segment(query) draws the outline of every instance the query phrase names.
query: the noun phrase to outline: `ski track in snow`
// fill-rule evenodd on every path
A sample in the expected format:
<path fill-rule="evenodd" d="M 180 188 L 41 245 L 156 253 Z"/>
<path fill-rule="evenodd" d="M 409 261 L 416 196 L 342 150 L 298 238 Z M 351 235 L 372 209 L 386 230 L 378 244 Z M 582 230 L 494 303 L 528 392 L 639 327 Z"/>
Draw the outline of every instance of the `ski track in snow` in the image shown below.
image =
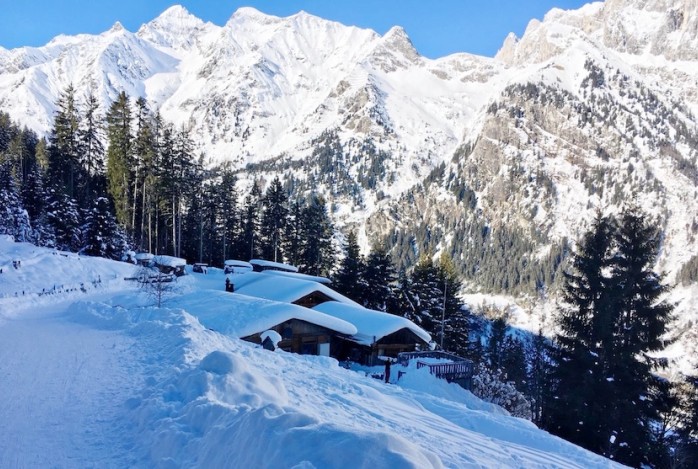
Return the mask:
<path fill-rule="evenodd" d="M 134 363 L 135 340 L 115 331 L 102 331 L 71 323 L 62 315 L 12 319 L 0 327 L 0 397 L 0 436 L 0 467 L 8 468 L 19 467 L 128 467 L 131 463 L 130 423 L 125 418 L 124 407 L 132 392 L 142 384 L 144 378 Z"/>

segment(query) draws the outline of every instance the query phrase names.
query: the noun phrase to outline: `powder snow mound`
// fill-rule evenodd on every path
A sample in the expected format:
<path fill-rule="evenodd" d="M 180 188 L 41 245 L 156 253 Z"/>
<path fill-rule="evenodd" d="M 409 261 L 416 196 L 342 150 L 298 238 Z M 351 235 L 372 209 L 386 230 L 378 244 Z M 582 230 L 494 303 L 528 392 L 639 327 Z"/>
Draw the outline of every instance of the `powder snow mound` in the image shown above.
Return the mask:
<path fill-rule="evenodd" d="M 236 370 L 236 360 L 233 355 L 220 351 L 213 351 L 201 361 L 200 366 L 201 369 L 207 372 L 219 375 L 223 375 L 228 374 Z"/>

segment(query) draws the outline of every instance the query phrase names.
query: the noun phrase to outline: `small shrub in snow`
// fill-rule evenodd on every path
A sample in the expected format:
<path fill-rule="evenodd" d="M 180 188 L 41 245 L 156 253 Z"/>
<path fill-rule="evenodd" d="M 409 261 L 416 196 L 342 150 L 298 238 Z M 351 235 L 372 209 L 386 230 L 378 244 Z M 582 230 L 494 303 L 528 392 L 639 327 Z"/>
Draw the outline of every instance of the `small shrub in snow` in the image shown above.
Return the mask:
<path fill-rule="evenodd" d="M 472 386 L 472 392 L 478 397 L 484 400 L 498 405 L 504 408 L 513 416 L 532 420 L 531 404 L 522 393 L 517 390 L 511 382 L 505 382 L 505 378 L 502 372 L 498 370 L 494 371 L 480 364 L 476 373 L 473 377 Z"/>

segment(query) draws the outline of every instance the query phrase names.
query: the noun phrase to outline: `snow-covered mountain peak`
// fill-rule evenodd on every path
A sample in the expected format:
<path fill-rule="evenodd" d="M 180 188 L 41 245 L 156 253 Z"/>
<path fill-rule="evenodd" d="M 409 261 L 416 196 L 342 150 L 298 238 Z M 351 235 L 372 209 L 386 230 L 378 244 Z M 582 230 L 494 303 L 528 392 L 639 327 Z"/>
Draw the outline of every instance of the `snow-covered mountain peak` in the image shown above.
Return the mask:
<path fill-rule="evenodd" d="M 125 28 L 120 21 L 116 21 L 109 30 L 102 34 L 104 35 L 108 35 L 118 33 L 120 33 L 127 30 Z"/>
<path fill-rule="evenodd" d="M 240 26 L 251 23 L 261 25 L 278 23 L 282 18 L 272 15 L 266 14 L 252 7 L 247 6 L 241 7 L 236 10 L 225 25 L 227 27 L 233 27 Z"/>
<path fill-rule="evenodd" d="M 412 60 L 416 60 L 420 56 L 416 49 L 415 49 L 411 40 L 404 29 L 399 26 L 393 26 L 382 38 L 383 42 L 388 46 L 402 53 L 406 57 Z"/>
<path fill-rule="evenodd" d="M 576 10 L 553 9 L 546 14 L 543 21 L 531 20 L 519 43 L 513 43 L 508 37 L 498 54 L 498 58 L 509 65 L 536 62 L 543 62 L 565 50 L 579 38 L 596 41 L 614 51 L 640 56 L 659 56 L 671 60 L 698 60 L 698 0 L 609 0 L 588 4 Z"/>
<path fill-rule="evenodd" d="M 191 14 L 187 9 L 180 5 L 176 5 L 167 9 L 163 13 L 153 20 L 141 26 L 137 33 L 138 37 L 151 42 L 159 46 L 168 48 L 189 50 L 199 37 L 204 33 L 219 28 L 211 23 L 206 23 L 197 17 Z"/>
<path fill-rule="evenodd" d="M 648 54 L 665 57 L 670 60 L 698 60 L 698 0 L 610 0 L 605 3 L 602 13 L 604 26 L 603 37 L 605 46 L 636 55 Z"/>

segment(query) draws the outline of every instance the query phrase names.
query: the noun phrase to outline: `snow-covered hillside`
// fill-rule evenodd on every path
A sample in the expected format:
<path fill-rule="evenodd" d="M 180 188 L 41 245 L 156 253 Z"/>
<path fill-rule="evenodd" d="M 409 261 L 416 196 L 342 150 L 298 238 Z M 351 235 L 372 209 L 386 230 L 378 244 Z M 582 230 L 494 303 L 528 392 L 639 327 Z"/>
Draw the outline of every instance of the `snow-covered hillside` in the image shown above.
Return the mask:
<path fill-rule="evenodd" d="M 397 384 L 389 384 L 340 367 L 334 359 L 269 351 L 216 331 L 236 310 L 208 310 L 203 319 L 181 307 L 179 298 L 205 297 L 211 289 L 222 290 L 223 273 L 212 268 L 207 275 L 194 274 L 181 278 L 165 306 L 159 309 L 125 277 L 133 275 L 133 265 L 60 253 L 0 238 L 0 264 L 3 269 L 0 293 L 0 410 L 0 467 L 393 467 L 611 467 L 615 464 L 541 431 L 529 422 L 507 416 L 505 411 L 481 401 L 459 387 L 431 377 L 427 372 L 410 369 Z M 53 291 L 53 279 L 61 282 Z"/>

